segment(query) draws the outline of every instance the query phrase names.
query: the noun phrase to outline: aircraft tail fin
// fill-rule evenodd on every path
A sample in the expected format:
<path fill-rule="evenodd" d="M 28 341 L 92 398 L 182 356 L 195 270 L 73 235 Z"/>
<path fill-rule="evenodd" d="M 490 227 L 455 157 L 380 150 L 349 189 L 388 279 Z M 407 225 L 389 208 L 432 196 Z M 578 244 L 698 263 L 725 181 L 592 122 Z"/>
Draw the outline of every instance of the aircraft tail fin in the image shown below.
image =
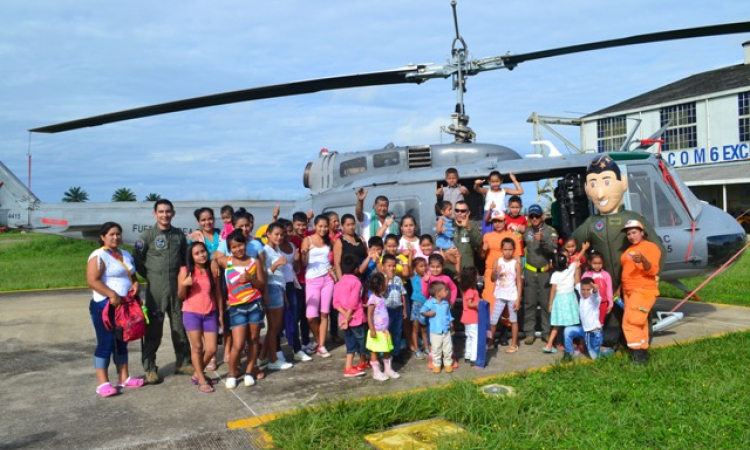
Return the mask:
<path fill-rule="evenodd" d="M 0 161 L 0 225 L 4 224 L 14 228 L 29 226 L 29 212 L 40 200 Z"/>

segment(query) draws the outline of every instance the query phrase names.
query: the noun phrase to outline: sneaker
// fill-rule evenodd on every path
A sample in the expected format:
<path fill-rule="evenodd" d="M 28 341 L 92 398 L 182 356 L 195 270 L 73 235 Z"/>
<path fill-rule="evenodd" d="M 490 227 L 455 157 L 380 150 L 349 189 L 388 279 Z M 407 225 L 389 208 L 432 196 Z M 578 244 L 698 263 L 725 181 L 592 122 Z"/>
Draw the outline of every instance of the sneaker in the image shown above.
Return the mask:
<path fill-rule="evenodd" d="M 441 368 L 439 367 L 434 367 L 431 369 L 433 373 L 437 374 L 441 373 Z M 431 362 L 430 364 L 432 364 Z"/>
<path fill-rule="evenodd" d="M 329 358 L 331 355 L 324 346 L 320 346 L 314 351 L 323 358 Z"/>
<path fill-rule="evenodd" d="M 545 346 L 543 349 L 543 352 L 546 353 L 550 354 L 554 354 L 558 352 L 558 350 L 554 347 L 549 348 Z"/>
<path fill-rule="evenodd" d="M 255 385 L 256 384 L 255 380 L 253 376 L 249 374 L 245 374 L 244 377 L 244 384 L 246 387 L 250 387 Z M 236 386 L 236 382 L 235 380 L 235 384 Z"/>
<path fill-rule="evenodd" d="M 289 369 L 293 367 L 293 364 L 290 363 L 279 359 L 278 361 L 268 363 L 267 368 L 270 370 L 285 370 Z"/>
<path fill-rule="evenodd" d="M 363 371 L 364 371 L 371 368 L 370 362 L 368 361 L 364 361 L 366 362 L 360 362 L 356 367 L 358 370 Z"/>
<path fill-rule="evenodd" d="M 233 389 L 237 387 L 237 379 L 234 377 L 228 377 L 225 382 L 225 384 L 226 388 L 231 389 Z"/>
<path fill-rule="evenodd" d="M 534 343 L 535 339 L 536 338 L 532 335 L 533 336 L 527 336 L 524 341 L 525 344 L 527 345 L 531 345 Z"/>
<path fill-rule="evenodd" d="M 277 356 L 277 360 L 283 361 L 285 362 L 287 361 L 283 352 L 284 351 L 278 351 L 276 352 Z"/>
<path fill-rule="evenodd" d="M 312 358 L 303 350 L 301 350 L 296 353 L 295 352 L 294 357 L 293 356 L 294 361 L 298 361 L 305 362 L 312 361 Z"/>
<path fill-rule="evenodd" d="M 344 370 L 343 375 L 346 378 L 351 378 L 364 376 L 366 373 L 362 370 L 361 370 L 356 367 L 351 367 L 349 368 Z"/>
<path fill-rule="evenodd" d="M 148 371 L 145 375 L 144 379 L 146 384 L 156 384 L 160 383 L 161 379 L 156 371 Z"/>
<path fill-rule="evenodd" d="M 385 381 L 389 380 L 389 376 L 383 373 L 378 373 L 380 374 L 375 374 L 373 375 L 373 379 L 377 381 Z"/>
<path fill-rule="evenodd" d="M 421 349 L 414 351 L 414 355 L 415 359 L 420 360 L 426 359 L 425 358 L 425 354 Z"/>
<path fill-rule="evenodd" d="M 448 373 L 452 373 L 453 371 L 453 367 L 449 365 L 445 367 L 445 372 Z"/>
<path fill-rule="evenodd" d="M 401 377 L 401 375 L 395 371 L 391 368 L 392 369 L 386 369 L 384 372 L 384 374 L 393 379 L 397 379 Z"/>
<path fill-rule="evenodd" d="M 318 345 L 316 342 L 312 341 L 306 346 L 303 346 L 303 350 L 309 354 L 315 353 L 316 349 L 317 349 Z"/>

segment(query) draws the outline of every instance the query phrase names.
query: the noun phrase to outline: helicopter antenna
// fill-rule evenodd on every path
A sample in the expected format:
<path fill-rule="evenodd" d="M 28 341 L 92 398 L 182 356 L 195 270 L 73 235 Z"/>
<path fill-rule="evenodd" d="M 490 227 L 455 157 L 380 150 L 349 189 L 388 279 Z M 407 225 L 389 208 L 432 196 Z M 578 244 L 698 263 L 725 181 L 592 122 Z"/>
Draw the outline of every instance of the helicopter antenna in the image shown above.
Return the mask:
<path fill-rule="evenodd" d="M 465 113 L 465 108 L 463 99 L 463 95 L 466 90 L 466 79 L 465 66 L 467 62 L 468 48 L 466 43 L 459 31 L 457 15 L 457 4 L 456 0 L 452 0 L 451 5 L 453 12 L 455 35 L 452 45 L 451 55 L 452 59 L 451 63 L 456 69 L 452 75 L 453 89 L 457 91 L 457 101 L 454 113 L 451 114 L 452 124 L 448 127 L 440 127 L 444 132 L 453 135 L 456 143 L 467 143 L 471 142 L 475 135 L 471 128 L 468 126 L 469 118 Z"/>

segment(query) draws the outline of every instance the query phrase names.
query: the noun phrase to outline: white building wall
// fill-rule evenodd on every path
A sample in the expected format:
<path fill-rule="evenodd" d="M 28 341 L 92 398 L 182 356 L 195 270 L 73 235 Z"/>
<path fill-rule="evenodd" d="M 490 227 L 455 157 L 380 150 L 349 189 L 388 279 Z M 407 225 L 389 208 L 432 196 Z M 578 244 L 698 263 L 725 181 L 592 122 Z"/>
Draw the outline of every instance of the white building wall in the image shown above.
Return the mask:
<path fill-rule="evenodd" d="M 739 142 L 737 93 L 744 91 L 741 89 L 693 100 L 687 100 L 652 106 L 642 111 L 626 111 L 628 133 L 637 125 L 636 119 L 643 120 L 634 139 L 646 139 L 660 128 L 660 109 L 664 106 L 687 103 L 694 101 L 696 105 L 696 122 L 697 144 L 696 148 L 672 150 L 664 153 L 667 160 L 676 167 L 732 162 L 750 160 L 750 149 L 747 142 Z M 613 117 L 623 114 L 611 113 L 604 116 L 594 116 L 584 119 L 581 126 L 582 150 L 593 152 L 597 151 L 597 119 L 604 117 Z M 648 151 L 656 151 L 655 146 Z M 750 86 L 744 90 L 750 90 Z"/>

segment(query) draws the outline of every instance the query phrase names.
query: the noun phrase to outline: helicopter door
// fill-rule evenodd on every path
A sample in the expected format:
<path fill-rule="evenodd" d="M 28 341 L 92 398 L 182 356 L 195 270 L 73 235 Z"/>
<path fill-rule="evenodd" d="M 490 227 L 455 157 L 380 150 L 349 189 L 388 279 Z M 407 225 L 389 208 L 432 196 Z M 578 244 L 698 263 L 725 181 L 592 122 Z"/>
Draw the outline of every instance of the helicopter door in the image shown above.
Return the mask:
<path fill-rule="evenodd" d="M 650 222 L 657 232 L 667 253 L 666 258 L 666 269 L 672 270 L 692 267 L 692 263 L 685 262 L 691 238 L 691 223 L 688 215 L 672 191 L 668 189 L 660 173 L 652 166 L 631 166 L 628 169 L 629 190 L 626 202 L 628 208 L 639 212 Z"/>

